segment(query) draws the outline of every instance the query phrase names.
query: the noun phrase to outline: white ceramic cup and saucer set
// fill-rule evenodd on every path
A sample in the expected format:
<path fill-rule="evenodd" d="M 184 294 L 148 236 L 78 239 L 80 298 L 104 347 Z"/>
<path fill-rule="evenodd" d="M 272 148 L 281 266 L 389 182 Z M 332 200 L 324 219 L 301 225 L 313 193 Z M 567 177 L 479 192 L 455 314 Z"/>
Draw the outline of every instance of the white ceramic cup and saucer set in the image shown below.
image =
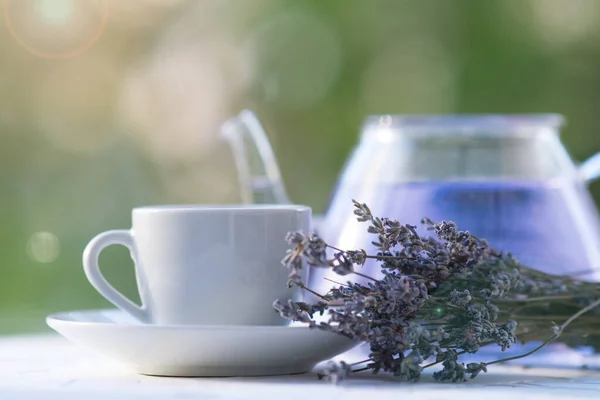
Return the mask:
<path fill-rule="evenodd" d="M 58 313 L 47 317 L 48 325 L 71 341 L 99 351 L 125 364 L 140 374 L 168 376 L 247 376 L 292 374 L 310 371 L 316 365 L 354 347 L 356 343 L 338 334 L 310 329 L 305 325 L 291 323 L 277 314 L 272 306 L 274 300 L 302 300 L 299 288 L 287 288 L 288 271 L 280 263 L 289 246 L 284 239 L 289 231 L 310 231 L 312 214 L 309 207 L 298 205 L 166 205 L 135 208 L 132 212 L 132 228 L 128 230 L 113 230 L 99 234 L 89 242 L 83 254 L 84 271 L 92 286 L 117 308 L 108 310 L 87 310 Z M 134 264 L 141 305 L 135 304 L 113 288 L 100 272 L 98 258 L 103 249 L 111 245 L 123 245 L 129 249 Z"/>

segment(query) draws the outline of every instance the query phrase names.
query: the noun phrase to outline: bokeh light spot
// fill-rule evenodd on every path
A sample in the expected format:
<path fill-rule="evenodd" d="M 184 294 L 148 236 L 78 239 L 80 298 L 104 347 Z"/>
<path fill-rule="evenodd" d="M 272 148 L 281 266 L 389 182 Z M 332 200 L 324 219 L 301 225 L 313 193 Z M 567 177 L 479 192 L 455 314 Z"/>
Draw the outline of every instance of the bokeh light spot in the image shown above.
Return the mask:
<path fill-rule="evenodd" d="M 108 18 L 108 11 L 107 0 L 4 0 L 2 4 L 4 17 L 7 28 L 14 40 L 22 47 L 36 56 L 49 59 L 70 58 L 90 48 L 101 36 L 105 28 Z"/>
<path fill-rule="evenodd" d="M 543 44 L 549 47 L 563 47 L 598 32 L 598 24 L 600 21 L 600 8 L 598 2 L 586 0 L 571 0 L 567 3 L 562 0 L 536 0 L 532 1 L 535 31 Z"/>
<path fill-rule="evenodd" d="M 58 258 L 60 251 L 60 244 L 57 236 L 49 232 L 40 231 L 33 234 L 29 239 L 27 245 L 27 253 L 32 260 L 42 263 L 50 263 L 54 261 Z"/>
<path fill-rule="evenodd" d="M 228 112 L 227 108 L 228 102 L 235 94 L 236 90 L 237 73 L 234 71 L 225 78 L 223 65 L 227 62 L 238 63 L 237 49 L 226 41 L 216 38 L 196 41 L 190 44 L 170 43 L 169 47 L 161 48 L 146 62 L 133 68 L 124 81 L 118 107 L 120 117 L 124 128 L 138 140 L 141 149 L 149 155 L 152 160 L 158 163 L 185 162 L 193 162 L 205 155 L 218 140 L 218 129 Z"/>
<path fill-rule="evenodd" d="M 72 17 L 74 5 L 72 0 L 39 0 L 37 10 L 42 21 L 51 24 L 61 24 L 67 22 L 70 17 Z"/>

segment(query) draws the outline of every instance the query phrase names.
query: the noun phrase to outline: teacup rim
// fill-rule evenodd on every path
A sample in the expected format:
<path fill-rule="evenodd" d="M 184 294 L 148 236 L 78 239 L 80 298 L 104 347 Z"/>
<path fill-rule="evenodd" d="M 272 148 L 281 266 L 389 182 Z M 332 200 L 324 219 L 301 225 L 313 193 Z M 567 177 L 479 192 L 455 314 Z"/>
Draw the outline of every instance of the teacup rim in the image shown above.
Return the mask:
<path fill-rule="evenodd" d="M 243 212 L 270 211 L 298 211 L 302 212 L 311 211 L 311 207 L 300 204 L 246 204 L 236 203 L 234 204 L 165 204 L 147 205 L 135 207 L 131 210 L 135 213 L 175 212 L 210 212 L 223 211 L 232 212 L 230 211 Z"/>

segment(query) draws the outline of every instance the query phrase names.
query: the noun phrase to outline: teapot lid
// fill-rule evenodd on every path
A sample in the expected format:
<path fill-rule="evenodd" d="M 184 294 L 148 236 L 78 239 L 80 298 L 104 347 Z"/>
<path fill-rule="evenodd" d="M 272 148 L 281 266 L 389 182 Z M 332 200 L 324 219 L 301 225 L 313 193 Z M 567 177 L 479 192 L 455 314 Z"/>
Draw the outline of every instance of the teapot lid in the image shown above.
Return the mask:
<path fill-rule="evenodd" d="M 559 114 L 526 114 L 520 115 L 464 114 L 460 115 L 382 115 L 368 117 L 363 130 L 358 166 L 350 175 L 356 176 L 364 173 L 367 165 L 381 165 L 384 178 L 392 183 L 439 180 L 510 179 L 543 180 L 551 179 L 572 170 L 573 165 L 558 137 L 559 129 L 565 119 Z"/>
<path fill-rule="evenodd" d="M 364 135 L 380 129 L 405 132 L 440 134 L 441 133 L 475 133 L 479 134 L 492 133 L 501 133 L 505 135 L 518 135 L 528 132 L 543 130 L 557 131 L 566 121 L 561 114 L 477 114 L 401 115 L 372 115 L 367 117 L 363 129 Z"/>

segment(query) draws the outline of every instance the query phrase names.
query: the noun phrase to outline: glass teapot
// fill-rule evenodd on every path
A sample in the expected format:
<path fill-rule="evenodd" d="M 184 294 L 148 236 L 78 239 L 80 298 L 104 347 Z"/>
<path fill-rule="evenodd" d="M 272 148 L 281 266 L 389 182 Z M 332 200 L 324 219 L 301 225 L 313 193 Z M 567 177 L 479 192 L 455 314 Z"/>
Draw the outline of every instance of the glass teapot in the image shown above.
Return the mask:
<path fill-rule="evenodd" d="M 360 139 L 347 162 L 333 191 L 329 206 L 316 227 L 323 238 L 330 244 L 343 249 L 364 249 L 369 253 L 376 253 L 365 225 L 356 221 L 351 199 L 368 204 L 374 214 L 419 226 L 421 235 L 430 234 L 419 223 L 426 216 L 435 221 L 452 220 L 461 228 L 488 240 L 495 248 L 513 253 L 523 264 L 551 273 L 575 275 L 596 280 L 600 275 L 600 217 L 585 184 L 600 176 L 600 155 L 594 156 L 577 167 L 560 141 L 559 134 L 564 119 L 559 115 L 531 115 L 370 116 L 366 119 Z M 246 109 L 223 125 L 223 133 L 232 145 L 246 202 L 289 203 L 274 155 L 265 132 L 254 114 Z M 311 270 L 309 285 L 313 290 L 325 292 L 331 288 L 331 282 L 322 278 L 339 279 L 333 272 L 323 269 Z M 377 277 L 378 265 L 366 263 L 361 273 Z"/>

